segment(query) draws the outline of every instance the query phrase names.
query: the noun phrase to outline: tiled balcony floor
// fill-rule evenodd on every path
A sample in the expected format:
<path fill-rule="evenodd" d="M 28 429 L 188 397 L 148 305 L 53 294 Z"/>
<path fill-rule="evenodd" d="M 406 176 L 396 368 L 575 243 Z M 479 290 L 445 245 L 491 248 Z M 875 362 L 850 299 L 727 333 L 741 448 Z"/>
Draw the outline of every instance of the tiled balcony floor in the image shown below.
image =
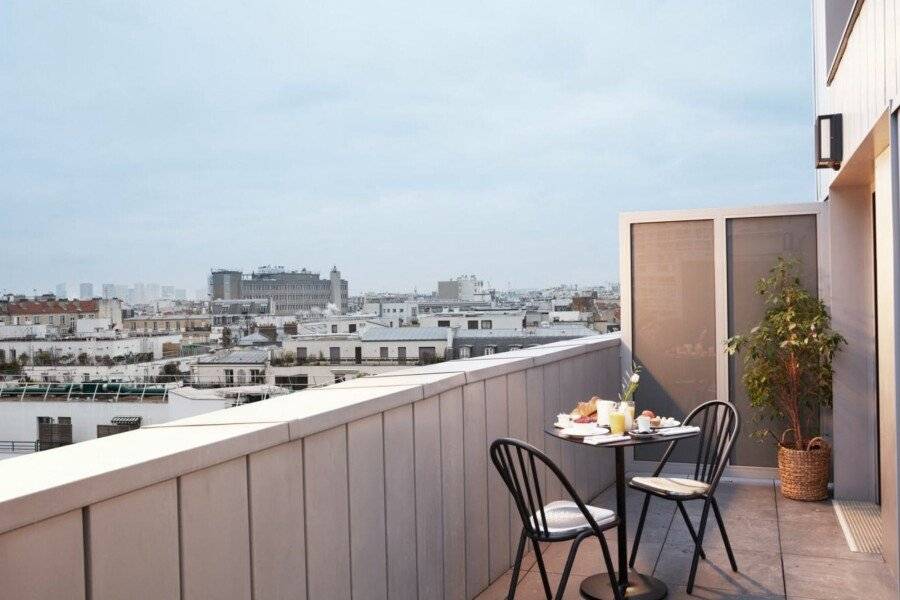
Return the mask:
<path fill-rule="evenodd" d="M 724 514 L 725 522 L 739 568 L 738 574 L 731 571 L 718 530 L 711 517 L 704 544 L 708 560 L 701 560 L 692 597 L 686 594 L 686 586 L 693 551 L 689 534 L 673 503 L 655 499 L 651 503 L 636 567 L 640 572 L 651 573 L 669 585 L 669 598 L 736 599 L 781 598 L 804 600 L 836 600 L 864 598 L 875 600 L 895 600 L 900 596 L 880 555 L 854 553 L 849 551 L 830 502 L 814 503 L 795 502 L 781 497 L 773 480 L 748 483 L 722 482 L 716 495 Z M 585 541 L 580 547 L 564 598 L 579 599 L 578 586 L 585 576 L 605 571 L 599 545 L 596 541 Z M 525 600 L 544 598 L 539 572 L 533 558 L 527 557 L 515 598 Z M 553 586 L 557 585 L 568 550 L 567 542 L 545 546 L 543 553 Z M 643 494 L 629 490 L 627 511 L 629 537 L 633 539 Z M 508 591 L 510 572 L 479 596 L 477 600 L 500 600 Z M 592 504 L 615 509 L 614 489 L 606 489 Z M 696 525 L 699 520 L 700 501 L 685 504 Z M 616 549 L 615 534 L 614 530 L 607 532 L 614 563 Z"/>

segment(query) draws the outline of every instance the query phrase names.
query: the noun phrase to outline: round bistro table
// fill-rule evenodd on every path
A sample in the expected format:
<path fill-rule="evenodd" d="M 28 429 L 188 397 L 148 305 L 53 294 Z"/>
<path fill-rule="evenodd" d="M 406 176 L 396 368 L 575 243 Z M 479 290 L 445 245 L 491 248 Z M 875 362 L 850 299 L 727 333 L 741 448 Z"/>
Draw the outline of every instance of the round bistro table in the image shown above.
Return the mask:
<path fill-rule="evenodd" d="M 628 567 L 625 464 L 624 449 L 629 447 L 670 442 L 699 435 L 699 431 L 692 431 L 681 434 L 663 435 L 637 439 L 631 438 L 617 442 L 593 445 L 584 443 L 582 438 L 562 435 L 559 429 L 551 426 L 544 431 L 549 435 L 564 441 L 601 449 L 613 448 L 615 455 L 616 514 L 619 520 L 617 529 L 618 567 L 618 584 L 625 598 L 632 600 L 660 600 L 667 595 L 668 589 L 664 582 L 649 575 L 640 573 Z M 610 600 L 613 596 L 608 575 L 600 573 L 587 577 L 582 583 L 580 589 L 582 596 L 590 600 Z"/>

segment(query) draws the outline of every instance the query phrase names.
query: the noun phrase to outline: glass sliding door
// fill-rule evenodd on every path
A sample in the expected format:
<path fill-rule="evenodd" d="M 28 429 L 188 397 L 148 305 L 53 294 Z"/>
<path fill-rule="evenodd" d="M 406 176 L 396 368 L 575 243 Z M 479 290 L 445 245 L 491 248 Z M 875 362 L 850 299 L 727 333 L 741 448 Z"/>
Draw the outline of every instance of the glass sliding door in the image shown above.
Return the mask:
<path fill-rule="evenodd" d="M 681 419 L 698 404 L 716 397 L 716 353 L 719 342 L 716 337 L 716 312 L 714 234 L 714 220 L 679 221 L 637 223 L 631 224 L 631 273 L 632 351 L 633 359 L 644 367 L 644 375 L 636 397 L 637 411 L 650 408 L 660 414 Z M 635 449 L 635 460 L 655 460 L 665 448 L 660 444 Z M 671 459 L 685 461 L 690 459 L 690 445 L 682 444 Z"/>

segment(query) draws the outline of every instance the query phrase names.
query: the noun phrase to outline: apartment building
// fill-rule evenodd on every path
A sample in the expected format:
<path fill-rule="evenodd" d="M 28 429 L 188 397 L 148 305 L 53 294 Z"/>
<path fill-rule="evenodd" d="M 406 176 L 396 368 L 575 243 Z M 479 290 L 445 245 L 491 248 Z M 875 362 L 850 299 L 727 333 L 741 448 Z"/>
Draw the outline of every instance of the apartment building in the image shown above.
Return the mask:
<path fill-rule="evenodd" d="M 523 329 L 527 323 L 525 310 L 514 310 L 512 311 L 469 311 L 420 314 L 418 320 L 421 327 L 453 327 L 470 330 L 487 329 Z"/>
<path fill-rule="evenodd" d="M 228 300 L 222 299 L 211 301 L 209 311 L 212 317 L 212 325 L 217 326 L 239 324 L 249 324 L 260 317 L 271 313 L 271 301 L 266 298 L 257 299 L 250 298 L 246 299 L 232 299 Z"/>
<path fill-rule="evenodd" d="M 264 383 L 266 368 L 269 362 L 269 351 L 253 349 L 239 349 L 222 352 L 215 355 L 201 357 L 191 367 L 191 374 L 196 384 L 203 385 L 213 385 L 228 386 Z"/>
<path fill-rule="evenodd" d="M 189 315 L 148 315 L 131 317 L 124 319 L 124 330 L 135 335 L 175 332 L 209 331 L 211 327 L 212 317 L 208 315 L 187 314 Z"/>
<path fill-rule="evenodd" d="M 121 329 L 123 324 L 121 302 L 116 299 L 103 299 L 95 298 L 88 300 L 26 299 L 22 299 L 0 303 L 0 323 L 11 325 L 50 325 L 62 332 L 75 333 L 77 321 L 81 319 L 104 319 L 109 321 L 115 329 Z"/>
<path fill-rule="evenodd" d="M 272 312 L 281 316 L 328 309 L 330 305 L 340 312 L 346 312 L 348 308 L 348 284 L 334 266 L 330 272 L 328 279 L 323 279 L 320 274 L 303 269 L 296 271 L 290 271 L 281 266 L 263 266 L 248 274 L 244 274 L 239 271 L 223 269 L 212 270 L 209 281 L 211 300 L 260 299 L 269 299 L 272 304 Z"/>

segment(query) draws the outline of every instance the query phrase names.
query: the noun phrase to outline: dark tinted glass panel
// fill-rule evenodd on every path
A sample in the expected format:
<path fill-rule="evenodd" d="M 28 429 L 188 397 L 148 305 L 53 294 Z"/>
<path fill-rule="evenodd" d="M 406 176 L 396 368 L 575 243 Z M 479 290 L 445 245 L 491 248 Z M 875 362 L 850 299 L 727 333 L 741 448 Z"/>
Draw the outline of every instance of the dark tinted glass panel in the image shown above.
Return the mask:
<path fill-rule="evenodd" d="M 764 314 L 763 298 L 756 292 L 756 284 L 775 264 L 779 256 L 799 258 L 801 284 L 817 296 L 817 248 L 815 215 L 797 215 L 732 219 L 727 222 L 728 302 L 729 335 L 746 332 L 759 323 Z M 742 430 L 732 453 L 732 464 L 750 466 L 777 466 L 776 451 L 771 439 L 761 442 L 751 439 L 750 433 L 765 426 L 780 431 L 786 427 L 782 424 L 755 423 L 751 420 L 754 414 L 742 381 L 743 367 L 741 357 L 730 358 L 729 371 L 729 383 L 730 397 L 742 416 Z"/>
<path fill-rule="evenodd" d="M 636 398 L 637 412 L 650 409 L 663 416 L 673 416 L 680 419 L 699 403 L 716 397 L 716 356 L 713 221 L 706 220 L 632 224 L 632 277 L 633 357 L 645 369 Z M 664 448 L 663 444 L 636 448 L 635 457 L 640 460 L 657 459 Z M 671 460 L 690 460 L 691 453 L 686 444 L 681 444 Z"/>

